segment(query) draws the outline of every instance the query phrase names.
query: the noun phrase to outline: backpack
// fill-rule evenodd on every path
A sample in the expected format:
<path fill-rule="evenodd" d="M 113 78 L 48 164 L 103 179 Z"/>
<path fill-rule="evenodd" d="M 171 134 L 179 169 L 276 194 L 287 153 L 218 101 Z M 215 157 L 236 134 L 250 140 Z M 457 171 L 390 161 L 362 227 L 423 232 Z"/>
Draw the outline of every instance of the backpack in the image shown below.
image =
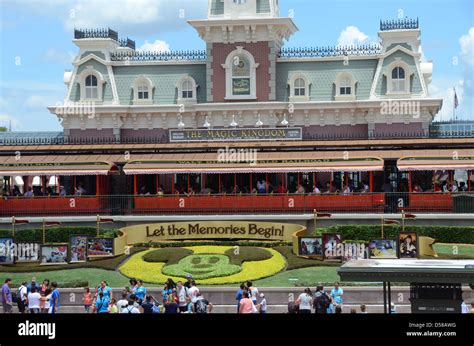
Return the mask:
<path fill-rule="evenodd" d="M 299 306 L 294 303 L 296 302 L 289 302 L 288 305 L 288 313 L 291 314 L 296 314 L 298 312 L 299 308 Z"/>
<path fill-rule="evenodd" d="M 207 313 L 207 305 L 203 299 L 199 299 L 195 304 L 196 304 L 196 313 L 203 314 Z"/>
<path fill-rule="evenodd" d="M 315 301 L 314 308 L 318 311 L 323 311 L 327 309 L 330 305 L 330 300 L 326 292 L 321 292 L 321 294 Z"/>
<path fill-rule="evenodd" d="M 21 286 L 18 290 L 18 291 L 12 292 L 11 291 L 12 302 L 14 303 L 18 303 L 21 299 L 20 295 L 19 290 L 21 289 Z"/>

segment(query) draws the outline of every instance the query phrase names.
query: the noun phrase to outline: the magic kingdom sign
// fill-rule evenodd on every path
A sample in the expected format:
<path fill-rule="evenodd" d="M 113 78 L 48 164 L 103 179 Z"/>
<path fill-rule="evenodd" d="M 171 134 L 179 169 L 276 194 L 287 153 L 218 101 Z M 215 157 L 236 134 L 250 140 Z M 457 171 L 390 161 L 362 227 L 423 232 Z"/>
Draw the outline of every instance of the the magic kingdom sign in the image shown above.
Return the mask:
<path fill-rule="evenodd" d="M 264 141 L 287 140 L 302 140 L 302 128 L 227 128 L 225 129 L 196 129 L 174 130 L 170 130 L 170 142 L 189 142 L 230 141 Z"/>

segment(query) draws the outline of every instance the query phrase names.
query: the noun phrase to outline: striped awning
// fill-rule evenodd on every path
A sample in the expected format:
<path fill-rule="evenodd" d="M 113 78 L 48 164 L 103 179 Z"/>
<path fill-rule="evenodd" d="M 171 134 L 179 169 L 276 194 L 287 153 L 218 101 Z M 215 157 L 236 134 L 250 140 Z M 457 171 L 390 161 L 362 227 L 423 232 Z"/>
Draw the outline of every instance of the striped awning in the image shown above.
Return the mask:
<path fill-rule="evenodd" d="M 218 155 L 214 154 L 212 159 L 208 157 L 199 159 L 192 155 L 188 158 L 182 157 L 178 159 L 144 160 L 131 161 L 124 166 L 124 172 L 128 175 L 157 174 L 182 174 L 192 173 L 202 174 L 264 173 L 288 173 L 311 172 L 348 172 L 371 171 L 383 171 L 384 161 L 379 158 L 350 158 L 318 157 L 316 152 L 311 155 L 305 153 L 291 153 L 292 155 L 285 154 L 286 157 L 275 157 L 269 153 L 259 153 L 256 160 L 235 160 L 223 158 L 219 160 Z"/>
<path fill-rule="evenodd" d="M 50 176 L 54 175 L 61 176 L 101 175 L 107 175 L 112 171 L 116 170 L 117 168 L 113 163 L 107 162 L 85 162 L 69 161 L 42 162 L 38 160 L 35 162 L 24 162 L 26 161 L 21 159 L 17 162 L 9 163 L 0 163 L 0 176 Z"/>
<path fill-rule="evenodd" d="M 406 157 L 400 158 L 397 162 L 397 166 L 400 171 L 427 171 L 450 170 L 474 170 L 474 157 L 463 156 L 459 156 L 454 152 L 452 157 Z"/>

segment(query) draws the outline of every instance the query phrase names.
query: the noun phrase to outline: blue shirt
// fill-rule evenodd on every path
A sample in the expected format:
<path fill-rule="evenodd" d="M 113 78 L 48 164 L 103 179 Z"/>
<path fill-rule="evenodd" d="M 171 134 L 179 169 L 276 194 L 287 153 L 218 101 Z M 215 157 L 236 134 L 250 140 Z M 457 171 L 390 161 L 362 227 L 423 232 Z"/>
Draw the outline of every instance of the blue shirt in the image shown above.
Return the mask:
<path fill-rule="evenodd" d="M 335 301 L 338 305 L 342 304 L 343 300 L 341 296 L 339 296 L 343 294 L 343 289 L 339 287 L 338 289 L 334 288 L 331 291 L 331 295 L 334 299 Z"/>
<path fill-rule="evenodd" d="M 99 287 L 98 292 L 103 292 L 105 298 L 106 296 L 110 301 L 110 293 L 112 290 L 113 289 L 108 286 L 104 287 L 106 288 Z"/>
<path fill-rule="evenodd" d="M 2 303 L 10 303 L 12 302 L 12 298 L 11 291 L 7 283 L 5 283 L 2 287 L 2 299 L 1 297 Z M 6 297 L 6 302 L 5 299 L 5 295 Z"/>
<path fill-rule="evenodd" d="M 52 309 L 53 313 L 54 313 L 55 305 L 56 297 L 57 299 L 57 308 L 61 307 L 60 306 L 60 297 L 59 290 L 56 288 L 55 288 L 52 293 L 50 305 Z"/>
<path fill-rule="evenodd" d="M 241 289 L 239 289 L 236 294 L 236 299 L 238 303 L 239 303 L 243 296 L 243 290 Z"/>
<path fill-rule="evenodd" d="M 110 301 L 108 297 L 104 295 L 101 299 L 100 295 L 98 298 L 97 296 L 96 303 L 97 313 L 106 313 L 108 312 L 109 302 Z"/>
<path fill-rule="evenodd" d="M 137 288 L 135 292 L 136 297 L 142 300 L 144 300 L 147 290 L 145 287 L 141 286 Z"/>
<path fill-rule="evenodd" d="M 163 301 L 167 301 L 168 300 L 168 296 L 171 294 L 172 294 L 172 289 L 163 289 L 162 296 L 163 294 Z"/>

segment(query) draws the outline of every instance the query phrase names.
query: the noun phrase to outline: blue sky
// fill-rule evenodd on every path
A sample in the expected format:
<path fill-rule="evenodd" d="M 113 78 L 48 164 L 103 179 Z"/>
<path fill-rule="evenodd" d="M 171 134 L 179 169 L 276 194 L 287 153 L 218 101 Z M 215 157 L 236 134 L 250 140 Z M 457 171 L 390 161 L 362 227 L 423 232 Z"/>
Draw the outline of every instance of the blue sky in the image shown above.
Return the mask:
<path fill-rule="evenodd" d="M 45 107 L 62 101 L 66 91 L 63 81 L 64 69 L 72 69 L 71 60 L 78 48 L 72 43 L 74 27 L 110 27 L 119 31 L 120 36 L 134 38 L 138 46 L 175 50 L 204 49 L 204 44 L 185 20 L 206 18 L 207 12 L 207 0 L 0 0 L 0 126 L 8 125 L 11 119 L 13 131 L 61 130 L 56 118 Z M 434 60 L 433 80 L 430 88 L 431 97 L 445 98 L 441 115 L 445 120 L 452 115 L 452 90 L 455 85 L 460 103 L 457 113 L 460 117 L 474 120 L 472 88 L 474 57 L 474 2 L 470 0 L 452 0 L 448 2 L 439 0 L 280 0 L 280 16 L 294 15 L 293 19 L 300 30 L 286 43 L 287 47 L 335 45 L 339 42 L 363 43 L 376 42 L 380 19 L 395 19 L 400 15 L 412 18 L 419 17 L 422 34 L 421 41 L 424 58 Z"/>

